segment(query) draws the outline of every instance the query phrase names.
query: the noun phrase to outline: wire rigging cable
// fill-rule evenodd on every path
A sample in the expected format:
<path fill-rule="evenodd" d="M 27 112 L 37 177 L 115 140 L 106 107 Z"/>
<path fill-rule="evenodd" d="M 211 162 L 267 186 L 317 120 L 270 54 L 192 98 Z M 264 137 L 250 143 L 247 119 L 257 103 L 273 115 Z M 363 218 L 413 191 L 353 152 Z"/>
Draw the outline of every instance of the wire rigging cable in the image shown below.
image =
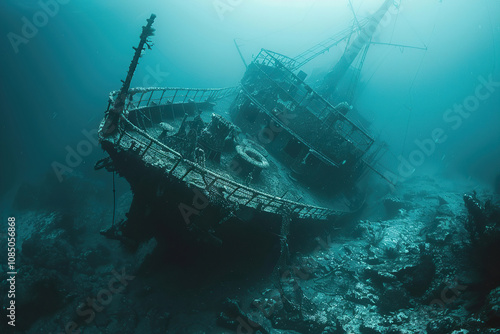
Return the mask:
<path fill-rule="evenodd" d="M 409 107 L 405 106 L 408 110 L 408 116 L 405 134 L 401 151 L 401 155 L 403 155 L 405 148 L 409 130 L 409 127 L 413 111 L 413 89 L 417 78 L 420 73 L 424 60 L 427 54 L 427 45 L 431 44 L 432 37 L 434 34 L 437 23 L 437 19 L 438 19 L 441 9 L 440 7 L 438 14 L 435 18 L 433 28 L 428 43 L 426 44 L 415 30 L 407 20 L 409 26 L 410 26 L 426 49 L 425 49 L 424 53 L 421 58 L 416 72 L 412 80 L 408 91 Z"/>
<path fill-rule="evenodd" d="M 408 137 L 409 126 L 413 110 L 413 97 L 412 93 L 415 82 L 421 70 L 422 65 L 424 60 L 427 53 L 427 51 L 426 50 L 421 58 L 420 62 L 414 77 L 413 78 L 410 87 L 408 91 L 408 97 L 410 102 L 410 106 L 408 107 L 405 106 L 409 111 L 405 135 L 401 151 L 401 156 L 404 152 L 404 150 L 406 145 L 407 135 Z"/>
<path fill-rule="evenodd" d="M 398 20 L 400 12 L 400 6 L 397 6 L 397 13 L 393 28 L 390 40 L 390 43 L 394 42 L 393 41 L 393 39 L 394 35 Z"/>
<path fill-rule="evenodd" d="M 115 221 L 116 203 L 116 196 L 115 179 L 115 171 L 112 172 L 112 176 L 113 188 L 112 187 L 113 195 L 113 209 L 112 222 L 112 226 L 114 226 Z"/>

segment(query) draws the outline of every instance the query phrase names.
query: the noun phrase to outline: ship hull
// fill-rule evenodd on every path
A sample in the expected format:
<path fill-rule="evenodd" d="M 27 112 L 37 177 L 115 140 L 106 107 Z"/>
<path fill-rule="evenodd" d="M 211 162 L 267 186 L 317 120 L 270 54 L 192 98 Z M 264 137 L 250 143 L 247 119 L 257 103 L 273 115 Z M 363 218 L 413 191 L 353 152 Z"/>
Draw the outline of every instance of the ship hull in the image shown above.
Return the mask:
<path fill-rule="evenodd" d="M 154 238 L 157 242 L 159 253 L 164 261 L 187 267 L 211 266 L 220 266 L 219 272 L 231 271 L 245 274 L 259 272 L 271 273 L 281 254 L 283 215 L 267 212 L 244 206 L 229 206 L 204 194 L 203 189 L 199 189 L 170 175 L 163 170 L 144 161 L 138 152 L 117 146 L 107 141 L 102 141 L 102 146 L 112 160 L 112 164 L 107 167 L 126 179 L 131 188 L 133 199 L 125 219 L 103 234 L 109 237 L 121 240 L 124 245 L 134 250 L 142 243 Z M 329 234 L 338 217 L 323 220 L 290 216 L 287 248 L 290 253 L 310 251 L 319 245 L 314 239 Z"/>

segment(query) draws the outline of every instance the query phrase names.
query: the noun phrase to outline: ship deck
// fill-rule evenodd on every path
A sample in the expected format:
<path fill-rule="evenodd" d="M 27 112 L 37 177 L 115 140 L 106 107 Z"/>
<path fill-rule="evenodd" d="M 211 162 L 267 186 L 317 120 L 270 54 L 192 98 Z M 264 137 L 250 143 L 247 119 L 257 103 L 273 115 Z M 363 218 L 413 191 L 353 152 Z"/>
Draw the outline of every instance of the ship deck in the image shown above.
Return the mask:
<path fill-rule="evenodd" d="M 210 100 L 217 101 L 215 105 L 211 103 L 207 112 L 202 106 L 208 99 L 201 94 L 198 100 L 192 98 L 188 100 L 189 92 L 182 93 L 177 88 L 167 92 L 163 89 L 161 97 L 154 99 L 150 91 L 141 90 L 141 99 L 133 103 L 129 101 L 127 113 L 122 116 L 123 127 L 115 135 L 101 138 L 101 140 L 110 142 L 117 150 L 130 153 L 133 146 L 135 151 L 148 166 L 164 170 L 165 174 L 209 193 L 213 196 L 221 196 L 226 200 L 263 211 L 283 214 L 287 210 L 302 218 L 326 219 L 332 216 L 337 216 L 348 210 L 342 198 L 311 191 L 308 187 L 293 179 L 288 173 L 288 169 L 270 155 L 265 155 L 270 167 L 262 170 L 259 176 L 249 182 L 247 178 L 233 172 L 230 167 L 235 152 L 222 152 L 219 163 L 207 159 L 204 166 L 182 156 L 175 148 L 165 144 L 160 138 L 164 130 L 161 120 L 168 120 L 168 124 L 174 129 L 171 133 L 176 133 L 183 122 L 181 117 L 176 117 L 175 112 L 176 107 L 180 107 L 184 113 L 186 106 L 200 107 L 199 114 L 203 121 L 209 122 L 213 112 L 229 120 L 229 110 L 235 91 L 227 92 L 218 91 Z M 175 96 L 184 96 L 181 101 L 176 103 Z M 168 100 L 165 96 L 173 93 L 174 98 Z M 147 103 L 142 102 L 148 96 Z M 166 117 L 170 113 L 173 117 Z"/>

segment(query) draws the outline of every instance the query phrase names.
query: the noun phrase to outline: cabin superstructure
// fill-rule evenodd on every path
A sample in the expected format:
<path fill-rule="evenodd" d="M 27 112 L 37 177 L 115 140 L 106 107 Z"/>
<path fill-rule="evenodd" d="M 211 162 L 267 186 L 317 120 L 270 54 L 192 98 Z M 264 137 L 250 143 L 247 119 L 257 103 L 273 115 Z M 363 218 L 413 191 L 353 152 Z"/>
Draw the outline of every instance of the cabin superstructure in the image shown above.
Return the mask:
<path fill-rule="evenodd" d="M 374 143 L 374 139 L 345 116 L 349 109 L 348 105 L 343 103 L 333 106 L 304 82 L 306 74 L 300 70 L 296 75 L 292 70 L 295 64 L 293 59 L 267 50 L 262 50 L 248 68 L 241 82 L 241 90 L 232 107 L 232 116 L 235 122 L 243 131 L 263 143 L 268 151 L 279 159 L 290 172 L 291 176 L 299 181 L 334 192 L 353 185 L 365 169 L 367 162 L 363 159 Z"/>

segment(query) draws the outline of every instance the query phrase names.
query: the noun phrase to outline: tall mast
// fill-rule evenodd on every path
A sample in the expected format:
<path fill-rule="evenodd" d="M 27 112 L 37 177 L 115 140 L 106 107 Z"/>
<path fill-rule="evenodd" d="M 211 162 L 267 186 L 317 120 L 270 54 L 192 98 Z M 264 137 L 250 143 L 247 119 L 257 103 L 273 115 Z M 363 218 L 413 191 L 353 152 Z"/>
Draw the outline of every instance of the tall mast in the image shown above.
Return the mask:
<path fill-rule="evenodd" d="M 120 116 L 124 109 L 125 103 L 133 76 L 138 64 L 139 60 L 146 46 L 150 49 L 151 47 L 150 42 L 148 38 L 154 35 L 155 30 L 152 25 L 156 17 L 154 13 L 147 20 L 147 25 L 142 27 L 142 31 L 139 44 L 137 48 L 133 47 L 135 51 L 134 56 L 131 62 L 126 78 L 122 82 L 123 84 L 112 106 L 108 111 L 109 113 L 105 123 L 102 129 L 102 133 L 106 135 L 112 134 L 117 128 L 117 123 Z"/>
<path fill-rule="evenodd" d="M 342 79 L 353 62 L 364 48 L 369 44 L 376 30 L 382 19 L 386 14 L 393 2 L 393 0 L 385 0 L 379 9 L 372 15 L 368 21 L 362 28 L 359 34 L 353 42 L 348 46 L 340 59 L 330 72 L 325 77 L 323 86 L 325 87 L 324 96 L 325 98 L 329 98 L 335 90 L 340 80 Z"/>

